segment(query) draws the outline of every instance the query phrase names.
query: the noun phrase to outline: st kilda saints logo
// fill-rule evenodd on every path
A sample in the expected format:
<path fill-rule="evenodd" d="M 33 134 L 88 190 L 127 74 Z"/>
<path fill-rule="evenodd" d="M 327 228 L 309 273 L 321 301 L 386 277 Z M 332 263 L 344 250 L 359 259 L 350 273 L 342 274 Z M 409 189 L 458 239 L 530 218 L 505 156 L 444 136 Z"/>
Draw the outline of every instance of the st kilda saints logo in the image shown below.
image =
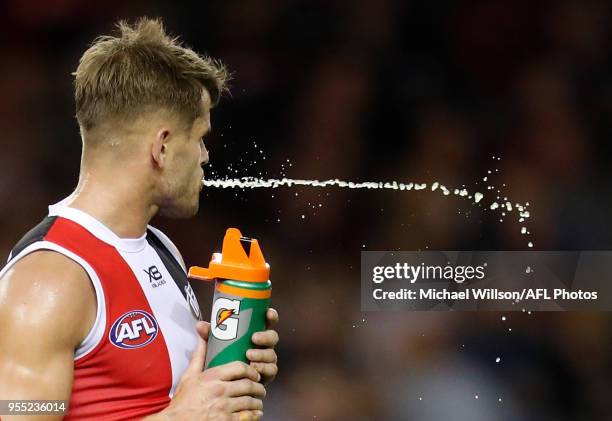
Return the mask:
<path fill-rule="evenodd" d="M 224 340 L 235 340 L 238 334 L 239 318 L 234 316 L 239 316 L 241 301 L 220 297 L 214 302 L 212 310 L 213 320 L 210 321 L 213 323 L 212 332 L 217 339 Z"/>
<path fill-rule="evenodd" d="M 126 313 L 119 317 L 113 324 L 109 333 L 109 338 L 112 344 L 123 349 L 132 349 L 144 347 L 150 343 L 156 338 L 158 331 L 158 325 L 156 319 L 152 315 L 145 311 L 141 310 L 134 310 Z"/>

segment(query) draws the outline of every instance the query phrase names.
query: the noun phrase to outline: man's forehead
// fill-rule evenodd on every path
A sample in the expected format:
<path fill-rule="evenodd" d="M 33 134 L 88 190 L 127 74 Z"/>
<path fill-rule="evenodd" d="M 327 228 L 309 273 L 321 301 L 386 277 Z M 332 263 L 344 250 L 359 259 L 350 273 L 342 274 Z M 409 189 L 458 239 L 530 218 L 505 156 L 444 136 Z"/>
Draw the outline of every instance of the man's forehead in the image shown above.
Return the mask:
<path fill-rule="evenodd" d="M 202 121 L 200 123 L 206 130 L 210 130 L 210 117 L 211 99 L 207 89 L 202 89 L 201 105 L 202 109 L 201 118 Z"/>
<path fill-rule="evenodd" d="M 211 105 L 211 98 L 209 93 L 207 89 L 205 87 L 203 90 L 202 88 L 201 103 L 202 108 L 203 106 L 204 111 L 210 111 Z"/>

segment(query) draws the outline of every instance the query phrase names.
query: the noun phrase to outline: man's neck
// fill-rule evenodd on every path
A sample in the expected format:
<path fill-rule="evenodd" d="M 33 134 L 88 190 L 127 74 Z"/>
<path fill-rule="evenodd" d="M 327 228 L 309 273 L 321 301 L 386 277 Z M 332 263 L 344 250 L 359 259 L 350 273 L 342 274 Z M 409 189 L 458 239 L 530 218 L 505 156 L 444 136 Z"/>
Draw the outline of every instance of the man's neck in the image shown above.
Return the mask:
<path fill-rule="evenodd" d="M 66 202 L 68 206 L 84 211 L 104 224 L 121 238 L 137 238 L 142 236 L 146 231 L 149 222 L 157 212 L 158 208 L 145 199 L 145 192 L 121 182 L 126 179 L 116 175 L 113 180 L 105 181 L 103 177 L 97 177 L 95 182 L 82 173 L 77 187 Z"/>

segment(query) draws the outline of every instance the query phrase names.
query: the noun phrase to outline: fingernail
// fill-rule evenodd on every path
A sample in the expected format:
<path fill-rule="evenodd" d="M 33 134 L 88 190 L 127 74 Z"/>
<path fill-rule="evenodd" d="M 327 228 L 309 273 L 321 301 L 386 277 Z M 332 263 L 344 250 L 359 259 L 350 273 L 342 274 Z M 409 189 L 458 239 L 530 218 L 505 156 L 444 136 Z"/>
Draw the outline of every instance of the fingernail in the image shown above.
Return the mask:
<path fill-rule="evenodd" d="M 253 357 L 253 350 L 249 350 L 251 349 L 247 350 L 246 355 L 248 359 L 252 359 Z"/>
<path fill-rule="evenodd" d="M 261 374 L 258 373 L 258 381 L 257 379 L 258 383 L 261 379 Z"/>
<path fill-rule="evenodd" d="M 263 412 L 259 410 L 257 410 L 256 409 L 255 414 L 258 418 L 259 419 L 263 417 Z"/>

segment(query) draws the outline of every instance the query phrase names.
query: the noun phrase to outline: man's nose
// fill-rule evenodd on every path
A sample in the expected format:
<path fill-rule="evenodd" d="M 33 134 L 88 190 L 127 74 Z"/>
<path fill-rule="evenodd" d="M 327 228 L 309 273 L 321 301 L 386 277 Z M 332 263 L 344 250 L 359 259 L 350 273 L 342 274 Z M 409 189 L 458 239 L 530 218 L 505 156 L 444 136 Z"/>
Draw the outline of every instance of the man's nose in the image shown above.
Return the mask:
<path fill-rule="evenodd" d="M 209 154 L 207 149 L 203 143 L 201 145 L 201 152 L 200 163 L 201 165 L 205 165 L 208 164 L 209 160 Z"/>

